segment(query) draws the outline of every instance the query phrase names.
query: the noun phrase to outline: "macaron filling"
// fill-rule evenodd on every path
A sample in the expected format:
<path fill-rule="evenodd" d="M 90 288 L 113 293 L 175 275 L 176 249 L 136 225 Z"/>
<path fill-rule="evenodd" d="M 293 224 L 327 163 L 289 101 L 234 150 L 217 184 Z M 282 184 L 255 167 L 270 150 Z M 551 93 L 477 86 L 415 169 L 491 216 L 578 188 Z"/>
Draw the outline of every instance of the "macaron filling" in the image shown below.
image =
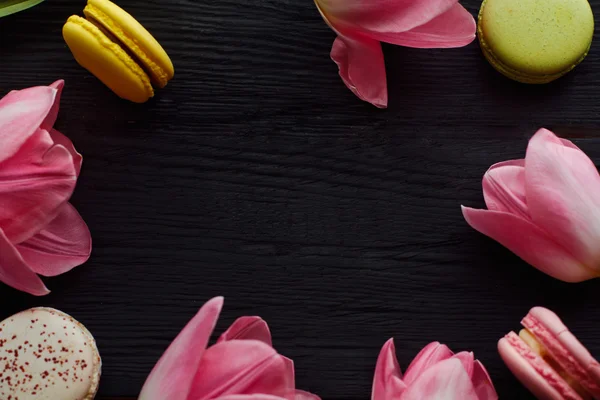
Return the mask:
<path fill-rule="evenodd" d="M 511 366 L 515 360 L 500 352 L 509 367 L 526 386 L 533 390 L 527 383 L 531 379 L 526 376 L 532 373 L 539 376 L 545 384 L 549 386 L 552 393 L 559 393 L 566 400 L 582 400 L 581 396 L 537 353 L 523 340 L 514 332 L 509 332 L 500 342 L 506 341 L 510 349 L 515 352 L 518 356 L 514 369 Z M 520 361 L 528 365 L 530 372 L 526 372 L 528 369 L 519 364 Z M 548 395 L 548 390 L 543 391 Z M 522 379 L 525 374 L 525 380 Z"/>
<path fill-rule="evenodd" d="M 155 63 L 149 55 L 145 53 L 141 47 L 137 45 L 135 39 L 128 36 L 125 31 L 112 21 L 112 19 L 99 8 L 92 4 L 88 3 L 84 10 L 85 15 L 87 20 L 91 22 L 111 38 L 112 41 L 120 45 L 145 71 L 157 83 L 159 87 L 165 87 L 170 77 L 157 63 Z"/>
<path fill-rule="evenodd" d="M 134 51 L 115 34 L 114 35 L 113 30 L 109 29 L 103 22 L 95 17 L 96 13 L 85 12 L 89 6 L 84 9 L 85 15 L 85 20 L 90 23 L 99 30 L 113 43 L 117 46 L 130 57 L 140 69 L 150 76 L 153 76 L 150 70 L 146 67 L 148 64 L 142 58 L 138 57 L 138 53 Z M 153 92 L 153 89 L 150 84 L 148 84 L 149 88 L 148 90 Z"/>
<path fill-rule="evenodd" d="M 522 325 L 545 347 L 547 351 L 576 382 L 586 389 L 585 391 L 597 398 L 600 392 L 600 385 L 597 379 L 590 374 L 590 369 L 598 364 L 574 337 L 567 328 L 556 316 L 552 314 L 558 321 L 556 320 L 553 328 L 539 320 L 541 316 L 532 311 L 522 321 Z M 581 357 L 582 348 L 588 357 Z M 538 310 L 538 314 L 544 310 Z"/>
<path fill-rule="evenodd" d="M 83 30 L 96 39 L 101 46 L 111 51 L 114 56 L 118 58 L 119 62 L 128 67 L 132 74 L 138 77 L 144 89 L 145 94 L 149 97 L 154 96 L 154 91 L 148 76 L 142 68 L 123 47 L 113 35 L 107 33 L 102 27 L 97 25 L 93 20 L 89 20 L 75 15 L 72 15 L 67 21 L 63 30 L 63 36 L 70 23 Z M 80 64 L 88 69 L 91 67 L 83 64 L 78 58 L 78 52 L 73 53 Z M 64 37 L 68 45 L 71 46 L 66 36 Z M 105 82 L 113 91 L 116 89 Z M 97 75 L 100 79 L 104 82 L 103 78 Z"/>
<path fill-rule="evenodd" d="M 546 347 L 536 338 L 532 332 L 527 329 L 522 329 L 519 333 L 519 337 L 529 348 L 532 351 L 550 366 L 583 400 L 592 400 L 592 396 L 578 383 L 578 380 L 571 376 L 553 357 Z"/>

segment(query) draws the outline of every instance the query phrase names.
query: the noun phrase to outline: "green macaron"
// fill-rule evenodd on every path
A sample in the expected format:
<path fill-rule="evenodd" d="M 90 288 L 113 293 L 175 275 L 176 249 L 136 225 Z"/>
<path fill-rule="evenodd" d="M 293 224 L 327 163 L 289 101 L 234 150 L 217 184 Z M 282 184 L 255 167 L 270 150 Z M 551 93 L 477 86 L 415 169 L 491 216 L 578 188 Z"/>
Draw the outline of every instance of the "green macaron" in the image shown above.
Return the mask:
<path fill-rule="evenodd" d="M 479 14 L 478 35 L 483 53 L 493 67 L 506 76 L 519 82 L 537 84 L 548 83 L 568 73 L 584 59 L 590 48 L 594 31 L 594 16 L 587 0 L 484 0 Z"/>

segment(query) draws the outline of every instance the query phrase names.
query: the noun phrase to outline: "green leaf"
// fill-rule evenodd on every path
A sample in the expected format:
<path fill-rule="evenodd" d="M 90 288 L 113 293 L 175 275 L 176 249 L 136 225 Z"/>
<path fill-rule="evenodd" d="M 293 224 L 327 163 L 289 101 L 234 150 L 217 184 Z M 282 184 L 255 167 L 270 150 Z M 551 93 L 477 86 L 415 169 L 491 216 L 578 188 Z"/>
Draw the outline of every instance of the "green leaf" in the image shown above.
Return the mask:
<path fill-rule="evenodd" d="M 45 0 L 0 0 L 0 17 L 2 17 L 27 9 L 36 5 L 40 3 Z"/>

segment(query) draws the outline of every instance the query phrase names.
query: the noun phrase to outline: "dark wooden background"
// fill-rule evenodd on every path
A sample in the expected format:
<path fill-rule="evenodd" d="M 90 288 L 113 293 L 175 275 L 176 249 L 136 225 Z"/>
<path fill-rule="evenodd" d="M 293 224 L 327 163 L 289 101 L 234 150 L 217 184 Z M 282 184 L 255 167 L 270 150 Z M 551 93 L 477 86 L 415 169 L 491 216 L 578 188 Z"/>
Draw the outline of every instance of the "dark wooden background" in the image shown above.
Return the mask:
<path fill-rule="evenodd" d="M 534 305 L 553 307 L 596 356 L 600 356 L 600 280 L 577 285 L 554 281 L 530 267 L 496 243 L 470 229 L 461 216 L 460 205 L 483 206 L 480 181 L 488 166 L 499 161 L 523 156 L 528 138 L 542 125 L 574 141 L 600 163 L 600 41 L 595 42 L 586 61 L 566 78 L 545 86 L 526 86 L 505 79 L 486 63 L 476 42 L 462 49 L 424 50 L 385 46 L 391 107 L 382 111 L 358 100 L 344 87 L 328 54 L 334 37 L 310 0 L 187 0 L 165 1 L 121 0 L 120 4 L 149 28 L 168 50 L 176 66 L 176 77 L 154 100 L 141 106 L 122 101 L 76 64 L 61 38 L 62 23 L 72 14 L 81 14 L 85 1 L 50 0 L 34 9 L 0 20 L 0 92 L 66 79 L 58 128 L 70 137 L 84 156 L 84 168 L 73 201 L 89 225 L 95 242 L 91 260 L 71 273 L 46 281 L 53 293 L 40 299 L 0 286 L 1 317 L 37 305 L 59 307 L 84 322 L 97 337 L 104 363 L 100 397 L 135 397 L 160 354 L 202 303 L 216 295 L 225 295 L 226 303 L 217 334 L 238 316 L 258 313 L 270 323 L 278 351 L 296 360 L 298 387 L 338 400 L 368 399 L 377 354 L 388 337 L 395 337 L 401 366 L 405 368 L 419 349 L 434 339 L 448 344 L 454 351 L 473 350 L 488 368 L 502 399 L 531 399 L 504 366 L 496 351 L 496 341 L 510 330 L 518 329 L 520 318 Z M 467 0 L 463 3 L 475 16 L 481 1 Z M 591 3 L 600 11 L 600 0 Z"/>

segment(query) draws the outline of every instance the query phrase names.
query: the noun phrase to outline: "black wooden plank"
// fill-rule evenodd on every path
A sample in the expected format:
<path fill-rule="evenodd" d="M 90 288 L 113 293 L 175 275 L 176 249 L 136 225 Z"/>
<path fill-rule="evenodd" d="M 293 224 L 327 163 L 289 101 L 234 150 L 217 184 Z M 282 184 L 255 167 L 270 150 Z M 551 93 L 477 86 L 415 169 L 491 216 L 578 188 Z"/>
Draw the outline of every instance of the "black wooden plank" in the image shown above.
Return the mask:
<path fill-rule="evenodd" d="M 203 302 L 216 294 L 227 296 L 219 333 L 238 315 L 259 314 L 270 322 L 278 350 L 296 360 L 298 386 L 330 399 L 367 399 L 377 354 L 387 337 L 396 336 L 399 361 L 404 368 L 423 345 L 437 339 L 457 350 L 473 350 L 489 369 L 503 399 L 531 398 L 510 375 L 495 352 L 496 341 L 509 330 L 518 328 L 520 319 L 532 305 L 554 307 L 593 353 L 600 356 L 598 281 L 574 286 L 551 280 L 465 225 L 459 205 L 483 206 L 479 179 L 491 163 L 523 156 L 527 139 L 542 125 L 573 139 L 596 160 L 600 161 L 598 84 L 598 43 L 586 61 L 570 75 L 550 85 L 534 87 L 509 82 L 486 64 L 476 43 L 459 50 L 421 50 L 385 46 L 390 87 L 390 109 L 383 111 L 358 101 L 342 84 L 328 55 L 333 36 L 309 1 L 122 1 L 163 43 L 175 61 L 176 79 L 152 101 L 142 106 L 120 101 L 73 61 L 60 36 L 61 25 L 71 13 L 81 13 L 83 3 L 70 0 L 51 0 L 27 12 L 0 20 L 0 92 L 63 78 L 67 80 L 58 128 L 71 137 L 84 156 L 84 169 L 73 200 L 93 231 L 94 253 L 89 263 L 66 275 L 47 281 L 53 294 L 37 299 L 0 286 L 1 317 L 34 305 L 54 306 L 74 315 L 96 334 L 105 363 L 100 395 L 134 397 L 162 351 Z M 478 0 L 463 2 L 475 14 Z"/>

